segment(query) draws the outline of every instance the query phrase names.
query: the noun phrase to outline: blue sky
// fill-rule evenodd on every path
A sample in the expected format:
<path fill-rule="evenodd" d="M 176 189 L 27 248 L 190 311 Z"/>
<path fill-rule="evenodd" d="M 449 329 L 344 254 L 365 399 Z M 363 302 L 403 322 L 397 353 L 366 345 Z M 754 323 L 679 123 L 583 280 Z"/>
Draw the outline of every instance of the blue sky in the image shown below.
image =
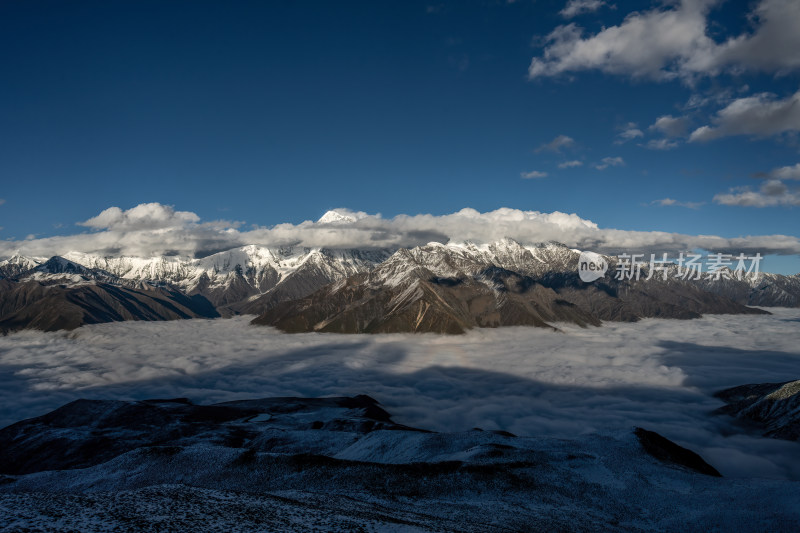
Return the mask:
<path fill-rule="evenodd" d="M 505 207 L 526 211 L 575 213 L 603 228 L 716 236 L 800 235 L 800 110 L 800 6 L 793 0 L 646 2 L 478 0 L 430 2 L 29 2 L 0 2 L 0 199 L 0 239 L 14 242 L 98 230 L 76 225 L 115 205 L 125 210 L 147 202 L 196 213 L 201 221 L 230 220 L 263 227 L 318 219 L 326 210 L 342 206 L 389 218 L 402 214 L 448 215 L 468 206 L 482 213 Z M 776 261 L 773 270 L 800 271 L 797 253 Z"/>

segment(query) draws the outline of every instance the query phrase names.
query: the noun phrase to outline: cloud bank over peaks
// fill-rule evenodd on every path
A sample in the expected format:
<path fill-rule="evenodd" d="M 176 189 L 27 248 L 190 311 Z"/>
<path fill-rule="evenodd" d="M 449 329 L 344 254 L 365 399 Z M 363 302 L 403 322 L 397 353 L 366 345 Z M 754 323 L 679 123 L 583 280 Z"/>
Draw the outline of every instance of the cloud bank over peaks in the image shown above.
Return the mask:
<path fill-rule="evenodd" d="M 175 211 L 173 207 L 155 203 L 145 203 L 125 211 L 117 207 L 111 207 L 104 210 L 98 215 L 78 224 L 93 229 L 128 230 L 166 229 L 185 226 L 183 225 L 199 222 L 200 218 L 195 213 L 184 211 Z"/>
<path fill-rule="evenodd" d="M 284 223 L 271 226 L 252 226 L 242 230 L 242 222 L 222 221 L 203 222 L 197 214 L 156 203 L 148 203 L 125 210 L 114 206 L 79 224 L 93 230 L 72 235 L 0 241 L 0 259 L 11 257 L 16 251 L 25 256 L 44 257 L 64 254 L 71 251 L 112 256 L 150 257 L 168 255 L 187 257 L 202 257 L 216 252 L 250 244 L 272 247 L 300 245 L 308 247 L 347 248 L 393 248 L 418 246 L 433 242 L 462 242 L 491 243 L 507 237 L 524 244 L 556 241 L 573 248 L 610 253 L 638 251 L 655 253 L 691 250 L 700 248 L 717 252 L 755 252 L 778 254 L 800 254 L 800 240 L 797 236 L 773 235 L 728 238 L 710 235 L 689 235 L 659 231 L 637 231 L 603 228 L 579 215 L 560 212 L 547 213 L 506 208 L 483 212 L 468 208 L 449 214 L 401 214 L 391 218 L 342 208 L 329 211 L 316 221 L 307 220 L 298 224 Z"/>

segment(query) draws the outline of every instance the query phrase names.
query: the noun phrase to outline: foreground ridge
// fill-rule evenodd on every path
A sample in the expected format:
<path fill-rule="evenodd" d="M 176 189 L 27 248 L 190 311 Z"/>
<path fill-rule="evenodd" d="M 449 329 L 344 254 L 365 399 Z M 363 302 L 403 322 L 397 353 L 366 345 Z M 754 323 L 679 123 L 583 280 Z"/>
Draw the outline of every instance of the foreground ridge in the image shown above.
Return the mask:
<path fill-rule="evenodd" d="M 691 515 L 696 528 L 759 528 L 786 530 L 796 521 L 797 496 L 792 482 L 726 479 L 694 453 L 653 432 L 641 429 L 608 435 L 585 435 L 569 440 L 513 436 L 509 432 L 472 430 L 454 433 L 434 433 L 397 424 L 375 399 L 363 396 L 325 398 L 265 398 L 197 406 L 185 398 L 137 401 L 77 400 L 43 416 L 19 422 L 0 430 L 0 520 L 17 528 L 96 531 L 122 526 L 177 531 L 189 527 L 275 528 L 296 527 L 360 527 L 382 530 L 400 525 L 417 531 L 500 531 L 544 528 L 626 531 L 633 529 L 672 529 L 685 526 L 684 516 Z"/>

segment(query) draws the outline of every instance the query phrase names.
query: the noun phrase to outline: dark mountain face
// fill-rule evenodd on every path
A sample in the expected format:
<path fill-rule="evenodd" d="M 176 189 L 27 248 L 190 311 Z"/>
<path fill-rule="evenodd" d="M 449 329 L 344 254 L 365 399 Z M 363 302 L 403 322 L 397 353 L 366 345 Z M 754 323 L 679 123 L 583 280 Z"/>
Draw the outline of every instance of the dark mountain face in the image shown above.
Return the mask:
<path fill-rule="evenodd" d="M 337 284 L 330 285 L 305 298 L 277 305 L 253 321 L 257 324 L 273 325 L 288 332 L 315 331 L 349 333 L 416 332 L 461 333 L 473 327 L 493 327 L 522 325 L 547 327 L 550 322 L 565 321 L 586 325 L 600 325 L 598 320 L 570 303 L 558 298 L 557 294 L 529 278 L 497 268 L 489 268 L 479 274 L 479 281 L 472 277 L 438 277 L 426 269 L 415 270 L 405 282 L 397 285 L 374 285 L 372 275 L 359 275 Z"/>
<path fill-rule="evenodd" d="M 628 280 L 604 279 L 588 284 L 581 281 L 576 273 L 549 273 L 537 279 L 540 283 L 556 292 L 560 298 L 568 301 L 601 320 L 620 321 L 634 321 L 644 318 L 666 318 L 687 319 L 698 318 L 704 314 L 767 314 L 766 311 L 750 308 L 718 294 L 707 292 L 693 282 L 673 279 Z"/>
<path fill-rule="evenodd" d="M 5 333 L 22 329 L 37 329 L 45 331 L 70 330 L 85 324 L 130 320 L 168 320 L 192 318 L 210 318 L 219 316 L 213 306 L 203 297 L 185 295 L 179 291 L 166 288 L 150 287 L 143 289 L 133 289 L 102 282 L 63 284 L 39 282 L 35 280 L 23 281 L 0 280 L 0 332 Z"/>
<path fill-rule="evenodd" d="M 722 477 L 720 473 L 700 456 L 694 452 L 678 445 L 655 432 L 646 430 L 642 428 L 636 427 L 634 432 L 645 451 L 660 461 L 667 463 L 676 464 L 690 469 L 699 473 L 715 477 Z"/>
<path fill-rule="evenodd" d="M 691 282 L 676 280 L 603 280 L 590 284 L 582 282 L 570 263 L 577 262 L 577 253 L 562 247 L 548 245 L 546 263 L 538 263 L 532 254 L 515 243 L 507 243 L 501 251 L 496 247 L 488 254 L 478 254 L 475 249 L 455 250 L 442 246 L 431 246 L 399 251 L 368 274 L 361 274 L 327 286 L 305 298 L 278 304 L 255 319 L 253 324 L 270 325 L 288 332 L 316 331 L 350 333 L 411 332 L 459 333 L 474 327 L 494 327 L 524 325 L 547 327 L 560 321 L 582 325 L 599 325 L 602 320 L 633 321 L 646 317 L 694 319 L 705 313 L 765 313 L 703 290 Z M 528 274 L 515 271 L 501 265 L 524 269 Z M 541 264 L 556 265 L 549 270 L 543 270 Z"/>
<path fill-rule="evenodd" d="M 715 396 L 729 404 L 717 410 L 717 413 L 730 415 L 758 428 L 766 436 L 790 440 L 800 440 L 800 380 L 789 382 L 743 385 L 718 392 Z"/>

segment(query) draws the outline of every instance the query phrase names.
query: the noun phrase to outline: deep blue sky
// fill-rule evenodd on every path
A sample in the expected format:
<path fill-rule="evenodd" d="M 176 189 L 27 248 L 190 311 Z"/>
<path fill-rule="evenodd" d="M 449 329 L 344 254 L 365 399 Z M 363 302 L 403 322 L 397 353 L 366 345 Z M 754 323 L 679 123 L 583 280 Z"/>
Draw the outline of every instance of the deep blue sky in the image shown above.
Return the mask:
<path fill-rule="evenodd" d="M 567 1 L 518 1 L 206 2 L 44 2 L 32 0 L 0 2 L 0 199 L 0 239 L 76 233 L 74 225 L 113 205 L 126 209 L 144 202 L 158 202 L 198 213 L 203 220 L 222 218 L 262 225 L 316 219 L 329 208 L 342 206 L 390 217 L 400 213 L 450 213 L 467 206 L 484 211 L 504 206 L 528 210 L 574 212 L 604 227 L 718 235 L 799 234 L 800 208 L 790 206 L 752 207 L 714 203 L 713 196 L 744 185 L 756 191 L 763 182 L 752 175 L 800 162 L 795 127 L 774 136 L 735 135 L 703 142 L 688 142 L 685 135 L 672 150 L 653 150 L 642 145 L 661 136 L 648 127 L 661 115 L 689 116 L 691 132 L 736 98 L 768 92 L 783 100 L 799 90 L 798 70 L 728 73 L 696 80 L 654 80 L 592 68 L 529 80 L 530 59 L 542 56 L 545 36 L 557 27 L 574 21 L 589 36 L 623 21 L 631 11 L 661 5 L 621 1 L 569 20 L 558 14 Z M 708 32 L 717 42 L 750 29 L 746 16 L 753 2 L 726 2 L 707 13 Z M 573 138 L 575 145 L 557 152 L 536 149 L 561 134 Z M 619 135 L 631 121 L 643 135 L 621 144 Z M 717 100 L 700 109 L 685 106 L 693 95 Z M 664 198 L 703 204 L 692 207 L 653 205 Z M 621 157 L 625 166 L 593 167 L 607 157 Z M 546 178 L 522 179 L 520 173 L 547 172 Z M 557 164 L 575 160 L 583 166 L 559 169 Z"/>

